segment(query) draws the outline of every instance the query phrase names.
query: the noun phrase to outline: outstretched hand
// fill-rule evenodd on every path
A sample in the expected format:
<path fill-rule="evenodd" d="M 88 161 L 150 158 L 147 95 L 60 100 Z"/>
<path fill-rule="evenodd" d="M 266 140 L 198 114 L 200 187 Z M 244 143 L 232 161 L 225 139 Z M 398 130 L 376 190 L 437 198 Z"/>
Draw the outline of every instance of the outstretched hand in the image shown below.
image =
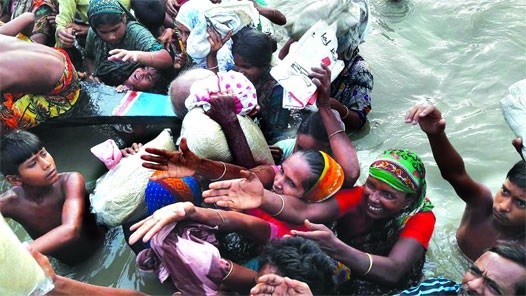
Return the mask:
<path fill-rule="evenodd" d="M 253 296 L 262 295 L 260 296 L 269 295 L 288 296 L 309 296 L 313 295 L 309 287 L 306 283 L 296 280 L 291 279 L 287 277 L 282 277 L 278 275 L 274 274 L 266 274 L 258 278 L 257 283 L 250 291 L 250 295 Z"/>
<path fill-rule="evenodd" d="M 405 123 L 410 123 L 414 125 L 419 123 L 420 127 L 425 133 L 429 134 L 434 135 L 442 133 L 445 129 L 446 125 L 445 119 L 442 118 L 441 113 L 434 105 L 421 104 L 417 104 L 410 109 L 407 113 L 405 119 Z"/>
<path fill-rule="evenodd" d="M 195 213 L 195 206 L 190 202 L 177 202 L 157 210 L 150 216 L 136 223 L 130 227 L 130 230 L 135 232 L 129 238 L 129 244 L 134 244 L 142 238 L 142 242 L 147 242 L 164 227 L 171 223 L 183 220 L 188 219 Z"/>
<path fill-rule="evenodd" d="M 261 204 L 264 193 L 264 189 L 263 185 L 255 173 L 248 171 L 240 171 L 243 178 L 214 182 L 209 185 L 210 189 L 203 192 L 204 203 L 216 204 L 217 206 L 239 210 L 258 208 Z"/>
<path fill-rule="evenodd" d="M 139 55 L 140 51 L 134 51 L 122 49 L 114 49 L 109 51 L 110 57 L 109 55 L 108 60 L 113 61 L 121 61 L 125 62 L 127 61 L 134 62 L 138 62 L 139 60 Z"/>
<path fill-rule="evenodd" d="M 303 231 L 291 230 L 291 235 L 299 236 L 315 241 L 320 247 L 323 250 L 330 256 L 331 256 L 337 253 L 337 248 L 339 240 L 333 232 L 326 226 L 322 224 L 318 224 L 312 223 L 306 219 L 304 223 L 305 227 L 310 231 Z"/>
<path fill-rule="evenodd" d="M 141 158 L 147 162 L 143 162 L 143 167 L 164 172 L 150 178 L 153 181 L 173 177 L 181 178 L 182 177 L 191 176 L 195 174 L 201 162 L 201 158 L 190 151 L 187 145 L 186 138 L 182 138 L 179 147 L 180 151 L 170 151 L 162 149 L 152 148 L 146 148 L 146 152 L 151 154 L 142 155 Z"/>

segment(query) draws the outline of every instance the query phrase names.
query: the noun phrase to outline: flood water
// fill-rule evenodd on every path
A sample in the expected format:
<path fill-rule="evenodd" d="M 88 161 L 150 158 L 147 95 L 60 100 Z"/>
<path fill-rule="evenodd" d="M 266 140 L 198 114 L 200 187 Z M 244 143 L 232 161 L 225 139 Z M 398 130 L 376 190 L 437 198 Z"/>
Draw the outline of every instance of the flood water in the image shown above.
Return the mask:
<path fill-rule="evenodd" d="M 489 186 L 494 193 L 499 189 L 507 172 L 519 157 L 510 143 L 514 136 L 502 116 L 498 101 L 508 93 L 508 86 L 526 77 L 526 2 L 522 0 L 496 1 L 465 0 L 461 1 L 435 1 L 425 0 L 399 1 L 371 0 L 372 15 L 370 30 L 366 42 L 360 46 L 362 56 L 368 61 L 374 76 L 373 109 L 369 116 L 370 125 L 364 131 L 354 135 L 354 143 L 358 149 L 362 170 L 361 183 L 365 180 L 367 165 L 386 148 L 403 147 L 417 152 L 425 162 L 428 174 L 428 196 L 435 205 L 437 224 L 428 253 L 427 276 L 443 275 L 454 280 L 459 280 L 467 265 L 456 247 L 455 232 L 465 206 L 447 182 L 443 181 L 434 161 L 425 135 L 418 127 L 404 124 L 403 115 L 415 102 L 426 100 L 436 103 L 447 122 L 447 133 L 452 143 L 463 157 L 468 171 L 473 178 Z M 100 285 L 135 289 L 152 294 L 167 294 L 168 290 L 162 287 L 153 276 L 135 271 L 135 257 L 123 240 L 122 231 L 114 228 L 109 234 L 106 246 L 89 262 L 74 269 L 58 266 L 58 272 L 80 280 Z M 80 133 L 74 128 L 42 133 L 47 140 L 62 137 L 71 139 L 76 133 L 79 140 L 72 143 L 57 143 L 50 150 L 56 158 L 59 170 L 78 170 L 87 174 L 92 181 L 100 170 L 97 160 L 89 154 L 88 148 L 104 140 L 97 129 Z M 301 8 L 298 1 L 287 0 L 287 4 L 277 7 L 286 14 Z M 23 239 L 28 238 L 18 226 L 16 231 Z M 278 35 L 283 39 L 283 31 L 277 28 Z M 113 135 L 111 131 L 104 135 Z"/>

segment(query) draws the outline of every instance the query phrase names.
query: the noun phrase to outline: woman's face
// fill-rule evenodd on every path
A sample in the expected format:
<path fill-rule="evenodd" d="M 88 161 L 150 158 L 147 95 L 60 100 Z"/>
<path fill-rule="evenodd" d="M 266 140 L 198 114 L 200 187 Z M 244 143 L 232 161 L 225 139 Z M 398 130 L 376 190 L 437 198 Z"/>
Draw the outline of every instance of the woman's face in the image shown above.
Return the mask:
<path fill-rule="evenodd" d="M 311 135 L 298 133 L 296 137 L 296 143 L 294 148 L 294 152 L 306 150 L 315 150 L 322 151 L 328 154 L 331 154 L 331 151 L 330 146 L 320 142 L 313 137 Z"/>
<path fill-rule="evenodd" d="M 414 199 L 413 196 L 397 190 L 393 188 L 386 183 L 371 176 L 369 176 L 365 184 L 364 191 L 364 199 L 367 215 L 374 219 L 382 219 L 391 218 L 410 206 Z"/>
<path fill-rule="evenodd" d="M 99 36 L 103 41 L 112 45 L 115 45 L 122 41 L 125 35 L 127 26 L 125 20 L 113 25 L 106 24 L 96 26 L 96 30 Z"/>
<path fill-rule="evenodd" d="M 313 177 L 312 176 L 311 170 L 309 165 L 300 153 L 294 153 L 283 162 L 281 166 L 280 172 L 277 173 L 274 179 L 273 187 L 273 191 L 278 194 L 293 196 L 299 198 L 300 198 L 304 195 L 305 191 L 303 187 L 303 182 Z"/>
<path fill-rule="evenodd" d="M 190 29 L 189 29 L 184 25 L 178 22 L 176 22 L 175 26 L 179 33 L 179 36 L 184 46 L 186 47 L 187 43 L 186 44 L 189 35 L 190 33 Z"/>
<path fill-rule="evenodd" d="M 259 67 L 253 66 L 245 61 L 240 55 L 236 54 L 234 54 L 234 58 L 235 68 L 234 70 L 243 74 L 255 85 L 259 80 L 264 72 L 264 69 L 263 69 Z"/>
<path fill-rule="evenodd" d="M 127 84 L 131 90 L 140 91 L 146 91 L 152 89 L 159 80 L 160 78 L 160 74 L 156 68 L 150 67 L 140 67 L 135 70 L 127 79 Z"/>

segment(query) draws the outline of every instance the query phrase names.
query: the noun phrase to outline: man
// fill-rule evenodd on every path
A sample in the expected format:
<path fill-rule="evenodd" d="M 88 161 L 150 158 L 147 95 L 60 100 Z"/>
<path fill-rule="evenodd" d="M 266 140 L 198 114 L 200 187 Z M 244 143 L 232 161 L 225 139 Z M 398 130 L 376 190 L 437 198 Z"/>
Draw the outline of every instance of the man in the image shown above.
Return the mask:
<path fill-rule="evenodd" d="M 526 295 L 526 250 L 525 246 L 508 242 L 499 242 L 480 256 L 472 265 L 468 271 L 464 274 L 462 283 L 456 283 L 442 277 L 428 279 L 422 282 L 419 286 L 411 288 L 400 293 L 399 295 Z"/>
<path fill-rule="evenodd" d="M 419 123 L 421 129 L 426 133 L 436 162 L 443 178 L 451 184 L 457 194 L 466 204 L 461 223 L 457 231 L 457 241 L 460 248 L 471 260 L 475 260 L 488 248 L 498 240 L 502 240 L 516 243 L 525 244 L 526 214 L 526 162 L 522 160 L 516 163 L 507 174 L 502 186 L 494 198 L 491 191 L 487 186 L 472 179 L 466 170 L 463 159 L 451 144 L 445 132 L 446 123 L 438 109 L 431 105 L 416 105 L 407 113 L 406 122 L 414 124 Z"/>

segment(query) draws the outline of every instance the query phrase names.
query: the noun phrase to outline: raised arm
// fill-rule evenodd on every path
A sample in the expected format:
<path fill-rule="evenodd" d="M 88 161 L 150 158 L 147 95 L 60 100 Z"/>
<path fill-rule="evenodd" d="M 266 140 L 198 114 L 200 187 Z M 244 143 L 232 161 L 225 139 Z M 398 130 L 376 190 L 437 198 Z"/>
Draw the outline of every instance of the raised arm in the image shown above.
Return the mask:
<path fill-rule="evenodd" d="M 458 196 L 464 200 L 469 205 L 483 205 L 479 202 L 484 199 L 491 202 L 492 198 L 491 191 L 484 185 L 475 181 L 468 175 L 462 158 L 450 142 L 445 132 L 446 122 L 442 117 L 441 113 L 435 106 L 422 104 L 418 104 L 411 108 L 407 114 L 405 121 L 408 123 L 419 124 L 421 129 L 426 133 L 431 147 L 434 158 L 440 170 L 442 177 L 452 185 Z"/>
<path fill-rule="evenodd" d="M 331 108 L 329 95 L 330 93 L 330 77 L 331 73 L 329 68 L 322 64 L 320 68 L 313 68 L 311 74 L 312 80 L 318 89 L 318 97 L 316 103 L 319 109 L 320 114 L 329 139 L 330 146 L 335 160 L 341 165 L 345 173 L 345 177 L 343 187 L 350 188 L 354 186 L 360 174 L 360 168 L 356 150 L 345 131 L 341 126 Z"/>
<path fill-rule="evenodd" d="M 62 211 L 62 224 L 36 239 L 31 243 L 31 247 L 44 254 L 49 254 L 58 250 L 66 245 L 79 239 L 83 225 L 83 219 L 87 206 L 85 200 L 85 182 L 83 176 L 79 173 L 69 173 L 65 178 L 63 185 L 63 188 L 65 199 Z"/>
<path fill-rule="evenodd" d="M 0 34 L 11 36 L 15 36 L 19 33 L 23 33 L 28 36 L 30 35 L 34 25 L 35 17 L 33 13 L 29 12 L 26 12 L 1 26 L 0 27 Z"/>
<path fill-rule="evenodd" d="M 230 151 L 233 157 L 233 162 L 236 164 L 250 169 L 256 166 L 256 163 L 253 156 L 236 114 L 235 113 L 235 103 L 233 94 L 231 93 L 222 93 L 215 95 L 211 95 L 210 102 L 211 108 L 207 112 L 208 116 L 219 124 L 225 136 Z"/>

